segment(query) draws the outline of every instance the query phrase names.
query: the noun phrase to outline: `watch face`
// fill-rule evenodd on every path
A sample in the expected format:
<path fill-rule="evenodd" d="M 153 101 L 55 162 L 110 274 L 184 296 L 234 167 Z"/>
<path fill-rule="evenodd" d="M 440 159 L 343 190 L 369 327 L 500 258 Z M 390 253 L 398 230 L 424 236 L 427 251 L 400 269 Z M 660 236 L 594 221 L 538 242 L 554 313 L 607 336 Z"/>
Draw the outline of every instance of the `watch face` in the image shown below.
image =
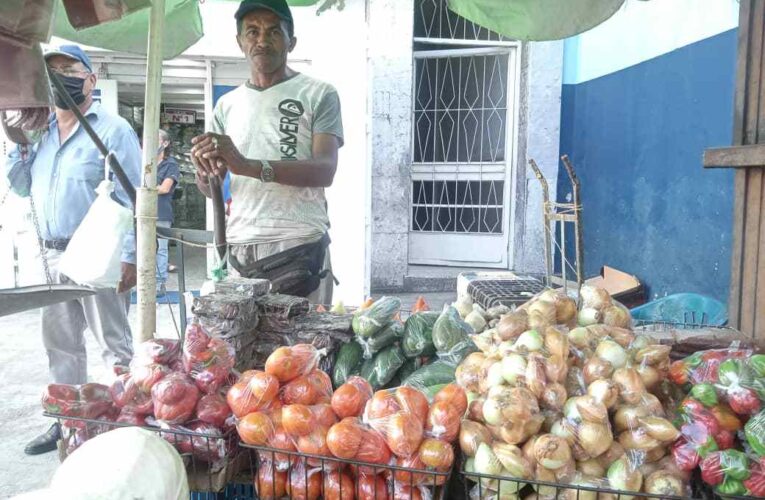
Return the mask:
<path fill-rule="evenodd" d="M 268 164 L 264 164 L 262 168 L 261 176 L 261 180 L 264 182 L 272 182 L 274 179 L 274 172 L 273 167 L 272 167 Z"/>

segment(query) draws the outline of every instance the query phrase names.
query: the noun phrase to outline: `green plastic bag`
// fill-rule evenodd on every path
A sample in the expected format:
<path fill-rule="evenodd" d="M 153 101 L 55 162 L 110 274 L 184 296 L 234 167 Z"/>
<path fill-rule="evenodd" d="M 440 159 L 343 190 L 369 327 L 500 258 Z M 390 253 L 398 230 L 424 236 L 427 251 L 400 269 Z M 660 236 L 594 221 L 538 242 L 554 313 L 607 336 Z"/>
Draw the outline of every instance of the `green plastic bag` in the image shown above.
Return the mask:
<path fill-rule="evenodd" d="M 372 386 L 374 390 L 380 389 L 393 379 L 397 372 L 405 362 L 405 358 L 401 349 L 398 345 L 393 345 L 384 349 L 378 353 L 372 358 L 365 361 L 361 367 L 360 376 L 366 379 Z"/>
<path fill-rule="evenodd" d="M 432 336 L 433 327 L 440 314 L 434 312 L 418 312 L 407 318 L 404 329 L 403 339 L 401 345 L 405 355 L 409 358 L 421 356 L 432 356 L 435 352 Z"/>
<path fill-rule="evenodd" d="M 444 310 L 434 324 L 432 334 L 433 343 L 438 353 L 450 353 L 454 347 L 462 343 L 467 339 L 469 340 L 469 335 L 474 334 L 473 328 L 460 318 L 459 312 L 454 307 L 448 306 Z"/>
<path fill-rule="evenodd" d="M 439 360 L 424 366 L 413 373 L 403 381 L 402 385 L 410 386 L 423 391 L 428 387 L 438 385 L 451 383 L 455 381 L 455 366 L 449 364 Z"/>
<path fill-rule="evenodd" d="M 387 297 L 378 298 L 369 308 L 359 311 L 353 316 L 352 325 L 354 333 L 363 338 L 369 338 L 389 324 L 400 310 L 401 306 L 401 300 L 395 297 Z"/>
<path fill-rule="evenodd" d="M 359 371 L 362 359 L 362 346 L 353 340 L 342 345 L 338 352 L 333 371 L 333 384 L 336 389 L 347 381 L 350 376 Z"/>
<path fill-rule="evenodd" d="M 356 341 L 362 346 L 364 359 L 369 359 L 382 349 L 391 345 L 402 338 L 404 333 L 404 325 L 399 321 L 393 321 L 371 337 L 365 339 L 364 337 L 358 336 Z"/>

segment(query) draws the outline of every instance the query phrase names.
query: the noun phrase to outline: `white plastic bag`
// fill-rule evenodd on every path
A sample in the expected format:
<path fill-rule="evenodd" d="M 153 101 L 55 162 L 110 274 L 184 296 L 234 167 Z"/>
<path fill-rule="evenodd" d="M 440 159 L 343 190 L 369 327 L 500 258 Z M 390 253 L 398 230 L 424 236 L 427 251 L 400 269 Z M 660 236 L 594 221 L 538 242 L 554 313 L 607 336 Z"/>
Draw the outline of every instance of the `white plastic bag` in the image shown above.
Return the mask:
<path fill-rule="evenodd" d="M 96 190 L 98 195 L 71 239 L 60 261 L 59 271 L 78 284 L 100 287 L 116 287 L 121 278 L 121 257 L 125 235 L 131 228 L 133 215 L 131 210 L 122 206 L 110 197 L 114 189 L 114 182 L 105 180 L 100 183 Z"/>

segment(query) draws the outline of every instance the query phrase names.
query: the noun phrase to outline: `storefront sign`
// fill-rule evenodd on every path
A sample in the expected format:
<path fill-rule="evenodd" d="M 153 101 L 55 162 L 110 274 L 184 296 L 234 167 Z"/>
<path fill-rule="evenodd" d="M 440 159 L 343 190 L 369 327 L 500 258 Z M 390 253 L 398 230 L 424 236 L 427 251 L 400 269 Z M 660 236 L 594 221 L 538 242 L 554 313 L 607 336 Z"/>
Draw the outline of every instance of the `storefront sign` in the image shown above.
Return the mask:
<path fill-rule="evenodd" d="M 175 108 L 164 108 L 164 111 L 162 121 L 171 123 L 182 124 L 190 124 L 192 125 L 196 123 L 196 112 L 192 110 L 187 110 Z"/>

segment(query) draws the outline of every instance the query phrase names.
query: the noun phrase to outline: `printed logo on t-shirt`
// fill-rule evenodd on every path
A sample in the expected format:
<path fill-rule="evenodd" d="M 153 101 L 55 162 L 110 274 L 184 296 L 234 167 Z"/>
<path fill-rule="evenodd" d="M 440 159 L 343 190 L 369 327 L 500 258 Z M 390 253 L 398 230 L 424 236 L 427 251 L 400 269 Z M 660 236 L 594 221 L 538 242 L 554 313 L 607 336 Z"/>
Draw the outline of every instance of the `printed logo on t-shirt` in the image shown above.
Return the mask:
<path fill-rule="evenodd" d="M 299 129 L 299 119 L 305 111 L 303 105 L 300 101 L 293 99 L 285 99 L 278 106 L 281 115 L 279 124 L 281 160 L 296 160 L 298 131 Z"/>

